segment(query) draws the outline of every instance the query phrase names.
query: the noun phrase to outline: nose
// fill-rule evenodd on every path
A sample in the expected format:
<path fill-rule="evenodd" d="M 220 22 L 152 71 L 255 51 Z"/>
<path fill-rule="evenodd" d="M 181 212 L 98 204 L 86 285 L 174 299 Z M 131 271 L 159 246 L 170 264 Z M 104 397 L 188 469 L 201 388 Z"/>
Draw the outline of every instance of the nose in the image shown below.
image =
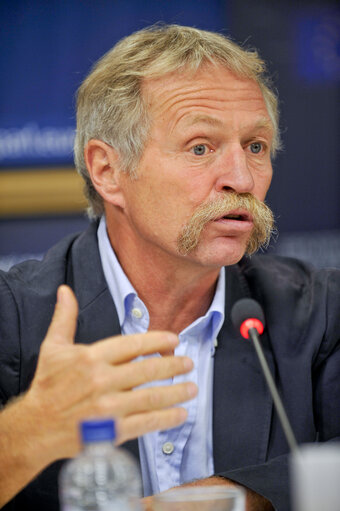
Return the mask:
<path fill-rule="evenodd" d="M 243 147 L 239 144 L 232 144 L 221 158 L 218 170 L 219 173 L 216 182 L 216 189 L 218 192 L 225 191 L 233 191 L 240 193 L 252 192 L 254 188 L 254 180 L 253 175 L 248 166 L 247 158 Z"/>

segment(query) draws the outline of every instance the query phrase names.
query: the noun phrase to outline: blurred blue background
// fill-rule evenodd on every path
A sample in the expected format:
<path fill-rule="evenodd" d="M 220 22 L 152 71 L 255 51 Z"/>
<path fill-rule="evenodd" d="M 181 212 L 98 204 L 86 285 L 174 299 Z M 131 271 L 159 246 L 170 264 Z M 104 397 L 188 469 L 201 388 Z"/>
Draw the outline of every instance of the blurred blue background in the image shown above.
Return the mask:
<path fill-rule="evenodd" d="M 228 0 L 64 0 L 35 1 L 3 0 L 0 4 L 0 171 L 17 172 L 24 169 L 70 166 L 72 162 L 72 147 L 75 123 L 74 107 L 75 91 L 95 61 L 125 35 L 159 21 L 189 25 L 221 32 L 232 36 L 237 41 L 258 49 L 268 64 L 280 97 L 281 126 L 284 149 L 274 162 L 274 177 L 268 200 L 276 215 L 279 234 L 278 240 L 269 247 L 270 251 L 304 258 L 319 266 L 340 266 L 340 202 L 339 141 L 340 11 L 335 2 L 323 0 L 314 1 Z M 19 217 L 9 215 L 0 219 L 0 266 L 7 267 L 15 260 L 42 253 L 65 234 L 83 229 L 88 222 L 84 214 Z"/>

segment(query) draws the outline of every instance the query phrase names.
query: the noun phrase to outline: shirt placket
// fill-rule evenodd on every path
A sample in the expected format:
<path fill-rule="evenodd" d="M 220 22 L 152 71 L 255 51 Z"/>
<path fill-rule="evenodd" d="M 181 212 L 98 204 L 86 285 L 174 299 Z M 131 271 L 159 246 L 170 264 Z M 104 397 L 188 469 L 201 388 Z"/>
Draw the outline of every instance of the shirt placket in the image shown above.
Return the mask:
<path fill-rule="evenodd" d="M 197 413 L 198 397 L 180 405 L 186 409 L 188 414 L 187 420 L 179 427 L 168 430 L 158 432 L 157 437 L 155 458 L 157 467 L 158 481 L 160 491 L 166 490 L 172 486 L 178 486 L 181 482 L 181 465 L 183 457 L 183 451 L 189 438 Z M 185 335 L 179 334 L 180 342 L 175 351 L 175 355 L 180 356 L 188 356 L 194 361 L 194 369 L 188 374 L 175 376 L 172 380 L 172 384 L 181 383 L 187 381 L 194 381 L 198 386 L 198 350 L 193 348 L 193 342 L 200 342 L 198 338 L 193 339 L 190 335 Z"/>

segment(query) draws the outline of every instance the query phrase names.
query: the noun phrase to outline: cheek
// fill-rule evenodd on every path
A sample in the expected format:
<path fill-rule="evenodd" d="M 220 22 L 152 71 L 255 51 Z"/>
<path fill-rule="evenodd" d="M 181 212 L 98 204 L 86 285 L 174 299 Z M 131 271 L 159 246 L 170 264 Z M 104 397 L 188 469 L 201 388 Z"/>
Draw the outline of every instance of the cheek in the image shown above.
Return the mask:
<path fill-rule="evenodd" d="M 267 193 L 271 183 L 272 177 L 272 173 L 271 168 L 270 170 L 263 172 L 259 173 L 258 172 L 255 178 L 255 188 L 253 193 L 256 197 L 262 201 L 265 199 Z"/>
<path fill-rule="evenodd" d="M 191 207 L 196 207 L 200 205 L 211 198 L 215 189 L 215 184 L 216 180 L 212 172 L 207 170 L 205 172 L 198 175 L 193 175 L 185 187 L 186 193 L 186 198 L 187 204 Z"/>
<path fill-rule="evenodd" d="M 174 229 L 182 227 L 185 222 L 190 218 L 197 207 L 210 198 L 212 189 L 214 188 L 213 173 L 207 169 L 203 170 L 196 168 L 191 168 L 179 161 L 161 161 L 156 156 L 153 162 L 148 161 L 143 168 L 143 173 L 134 193 L 134 197 L 140 210 L 140 214 L 144 217 L 152 217 L 152 223 L 155 224 L 159 221 L 165 221 L 168 226 Z"/>
<path fill-rule="evenodd" d="M 270 173 L 265 180 L 263 194 L 263 199 L 262 199 L 263 201 L 270 187 L 272 179 L 272 173 Z"/>

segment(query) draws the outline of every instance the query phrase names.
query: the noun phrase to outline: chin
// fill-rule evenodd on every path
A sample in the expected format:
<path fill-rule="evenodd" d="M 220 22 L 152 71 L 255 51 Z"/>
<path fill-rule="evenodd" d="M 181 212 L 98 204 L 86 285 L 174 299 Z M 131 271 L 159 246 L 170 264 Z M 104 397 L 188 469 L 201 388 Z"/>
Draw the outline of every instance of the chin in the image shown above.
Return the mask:
<path fill-rule="evenodd" d="M 222 238 L 222 241 L 215 242 L 210 244 L 199 244 L 194 254 L 195 259 L 200 262 L 204 266 L 208 266 L 216 268 L 224 266 L 229 266 L 238 263 L 244 255 L 246 250 L 246 242 L 241 243 L 239 240 Z"/>

